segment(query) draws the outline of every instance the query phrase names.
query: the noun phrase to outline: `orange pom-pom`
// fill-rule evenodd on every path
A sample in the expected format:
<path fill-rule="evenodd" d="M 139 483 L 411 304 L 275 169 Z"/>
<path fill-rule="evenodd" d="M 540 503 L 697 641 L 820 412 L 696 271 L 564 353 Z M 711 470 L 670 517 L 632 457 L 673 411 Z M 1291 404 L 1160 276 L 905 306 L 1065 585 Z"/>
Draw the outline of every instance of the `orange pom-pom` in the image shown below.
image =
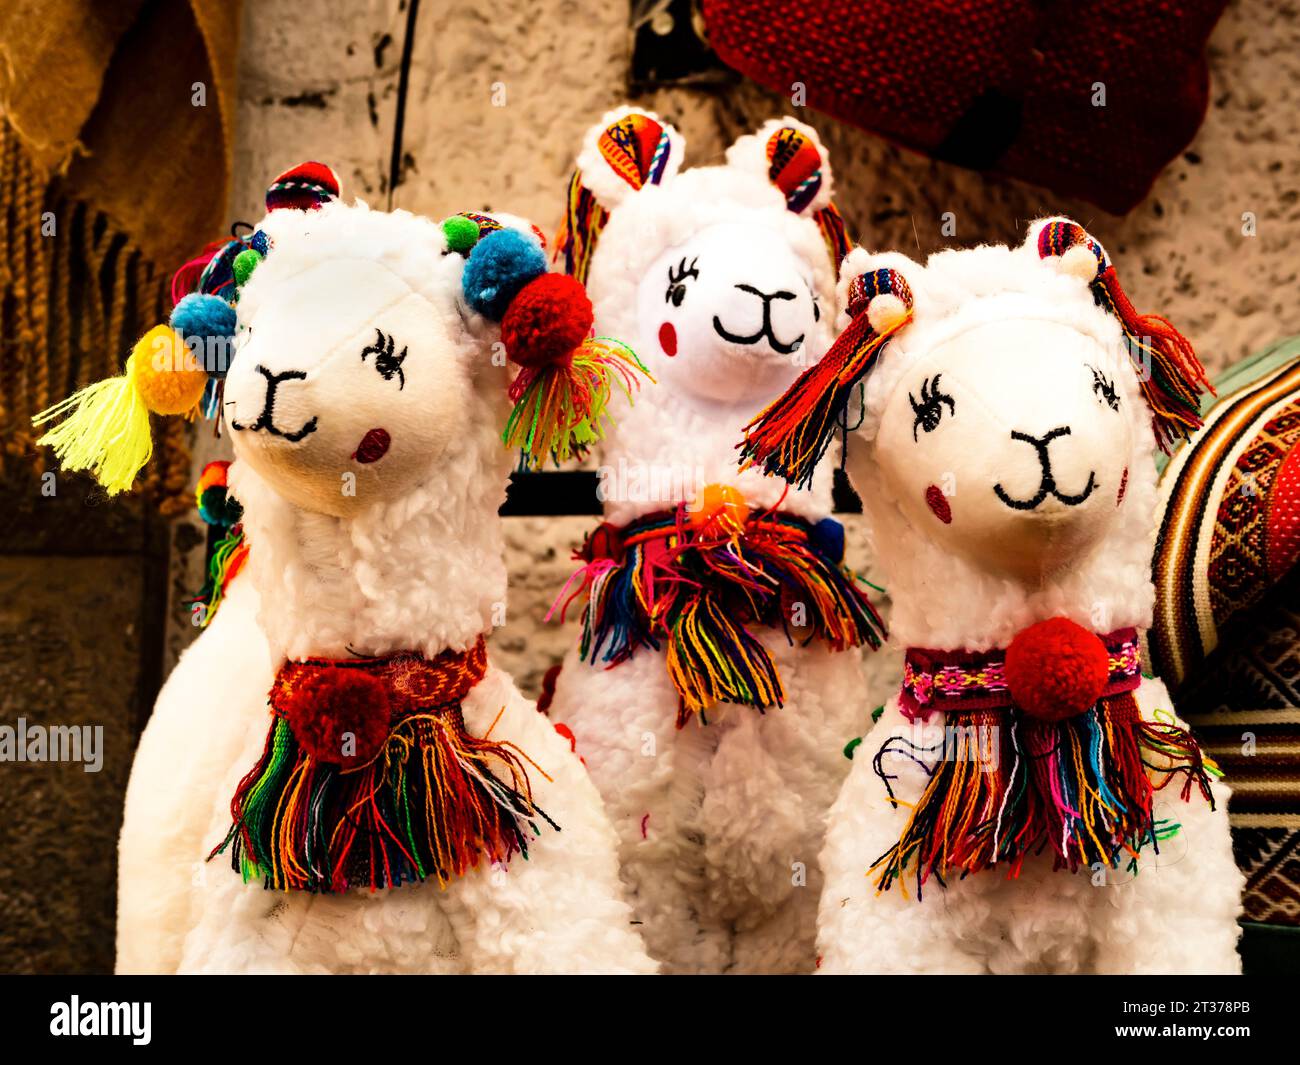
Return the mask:
<path fill-rule="evenodd" d="M 736 535 L 742 531 L 749 514 L 749 509 L 743 494 L 733 486 L 725 484 L 711 484 L 704 486 L 697 498 L 687 510 L 689 524 L 708 537 Z"/>
<path fill-rule="evenodd" d="M 187 414 L 196 408 L 202 399 L 209 378 L 180 334 L 167 325 L 159 325 L 148 331 L 135 345 L 129 363 L 129 371 L 134 388 L 148 409 L 154 413 L 164 415 Z"/>
<path fill-rule="evenodd" d="M 1005 675 L 1011 697 L 1019 708 L 1032 717 L 1051 722 L 1061 721 L 1087 711 L 1097 702 L 1110 676 L 1109 653 L 1098 636 L 1067 618 L 1057 617 L 1029 626 L 1014 637 L 1006 653 Z"/>

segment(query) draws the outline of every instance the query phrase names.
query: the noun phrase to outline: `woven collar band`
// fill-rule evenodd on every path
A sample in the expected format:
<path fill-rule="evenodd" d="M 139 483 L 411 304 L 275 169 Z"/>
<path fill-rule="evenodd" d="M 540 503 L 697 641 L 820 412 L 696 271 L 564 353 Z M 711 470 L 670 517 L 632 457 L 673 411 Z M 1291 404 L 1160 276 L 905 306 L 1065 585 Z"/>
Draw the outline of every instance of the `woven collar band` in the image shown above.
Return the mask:
<path fill-rule="evenodd" d="M 927 717 L 934 712 L 1006 708 L 1014 705 L 1005 676 L 1006 649 L 977 652 L 909 648 L 906 653 L 900 708 L 907 718 Z M 1102 698 L 1137 689 L 1141 680 L 1139 639 L 1136 628 L 1123 628 L 1098 637 L 1109 652 L 1109 679 L 1101 694 Z"/>

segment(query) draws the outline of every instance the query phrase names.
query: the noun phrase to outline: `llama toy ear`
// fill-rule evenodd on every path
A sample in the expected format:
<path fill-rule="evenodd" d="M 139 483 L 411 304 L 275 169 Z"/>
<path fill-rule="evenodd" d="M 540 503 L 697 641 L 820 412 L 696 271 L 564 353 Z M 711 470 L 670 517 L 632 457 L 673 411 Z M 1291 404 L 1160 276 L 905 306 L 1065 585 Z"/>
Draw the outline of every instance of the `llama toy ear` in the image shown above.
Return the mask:
<path fill-rule="evenodd" d="M 756 132 L 740 137 L 726 152 L 728 166 L 760 175 L 780 190 L 790 210 L 807 217 L 831 204 L 833 192 L 832 173 L 829 157 L 814 128 L 787 116 L 767 121 Z"/>
<path fill-rule="evenodd" d="M 609 338 L 591 338 L 594 312 L 582 284 L 572 277 L 549 273 L 539 234 L 500 224 L 483 232 L 468 251 L 462 281 L 465 301 L 473 310 L 499 323 L 507 357 L 520 368 L 508 391 L 514 405 L 502 436 L 507 446 L 520 448 L 526 466 L 538 468 L 550 457 L 559 462 L 580 454 L 603 435 L 607 403 L 616 387 L 630 400 L 639 383 L 638 374 L 650 376 L 630 348 Z M 462 214 L 442 224 L 450 250 L 456 231 L 469 238 Z"/>
<path fill-rule="evenodd" d="M 851 392 L 873 367 L 889 341 L 912 322 L 914 295 L 901 269 L 891 264 L 902 256 L 889 256 L 889 266 L 858 248 L 847 257 L 841 269 L 840 288 L 848 324 L 833 345 L 816 365 L 804 372 L 791 388 L 747 425 L 745 441 L 740 445 L 742 469 L 761 464 L 766 473 L 778 475 L 799 487 L 810 483 L 817 465 L 827 449 L 837 425 L 841 425 Z"/>
<path fill-rule="evenodd" d="M 757 174 L 773 184 L 782 194 L 789 210 L 799 215 L 812 218 L 820 228 L 834 267 L 838 270 L 849 249 L 843 219 L 833 202 L 833 178 L 829 155 L 814 128 L 788 116 L 768 121 L 753 134 L 742 136 L 727 151 L 728 166 Z"/>
<path fill-rule="evenodd" d="M 565 219 L 556 241 L 556 260 L 563 259 L 565 272 L 585 282 L 592 252 L 612 209 L 646 188 L 668 182 L 680 167 L 686 144 L 680 133 L 653 113 L 632 107 L 623 107 L 610 112 L 586 133 L 570 185 Z"/>
<path fill-rule="evenodd" d="M 1160 448 L 1166 452 L 1201 426 L 1200 396 L 1214 390 L 1190 343 L 1165 317 L 1137 312 L 1122 290 L 1115 270 L 1100 242 L 1067 217 L 1043 219 L 1030 226 L 1024 250 L 1064 273 L 1080 278 L 1091 290 L 1096 302 L 1119 320 L 1142 391 L 1152 413 L 1153 429 Z"/>

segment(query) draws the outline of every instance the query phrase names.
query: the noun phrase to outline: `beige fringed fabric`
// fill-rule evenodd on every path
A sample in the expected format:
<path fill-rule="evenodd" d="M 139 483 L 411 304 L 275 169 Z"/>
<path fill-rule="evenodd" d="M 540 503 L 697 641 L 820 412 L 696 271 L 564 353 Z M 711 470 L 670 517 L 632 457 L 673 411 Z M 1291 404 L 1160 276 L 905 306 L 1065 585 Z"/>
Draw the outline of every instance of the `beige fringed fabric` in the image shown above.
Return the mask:
<path fill-rule="evenodd" d="M 0 359 L 0 462 L 44 470 L 47 459 L 35 449 L 31 415 L 89 382 L 118 373 L 136 338 L 170 312 L 168 284 L 171 273 L 210 240 L 223 236 L 230 163 L 239 5 L 237 0 L 113 0 L 10 0 L 0 7 Z M 188 493 L 187 427 L 179 422 L 160 427 L 155 458 L 143 483 L 170 511 Z"/>

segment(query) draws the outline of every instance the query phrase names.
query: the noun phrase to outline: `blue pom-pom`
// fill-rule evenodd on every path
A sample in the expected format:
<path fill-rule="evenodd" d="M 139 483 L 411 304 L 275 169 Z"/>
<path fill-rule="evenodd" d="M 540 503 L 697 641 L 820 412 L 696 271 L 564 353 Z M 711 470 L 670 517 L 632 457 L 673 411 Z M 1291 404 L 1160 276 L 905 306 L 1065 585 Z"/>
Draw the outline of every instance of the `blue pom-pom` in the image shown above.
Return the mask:
<path fill-rule="evenodd" d="M 193 293 L 183 297 L 174 308 L 169 321 L 170 326 L 183 336 L 205 369 L 214 377 L 224 376 L 229 352 L 228 340 L 234 335 L 236 327 L 236 312 L 234 307 L 218 296 Z"/>
<path fill-rule="evenodd" d="M 462 278 L 462 283 L 466 301 L 475 311 L 493 320 L 500 320 L 517 293 L 529 282 L 547 272 L 546 255 L 535 240 L 514 229 L 502 229 L 488 234 L 477 243 L 468 256 Z"/>
<path fill-rule="evenodd" d="M 819 553 L 837 564 L 842 561 L 845 553 L 845 534 L 843 526 L 837 520 L 828 517 L 820 520 L 811 529 L 809 535 L 812 543 Z"/>

